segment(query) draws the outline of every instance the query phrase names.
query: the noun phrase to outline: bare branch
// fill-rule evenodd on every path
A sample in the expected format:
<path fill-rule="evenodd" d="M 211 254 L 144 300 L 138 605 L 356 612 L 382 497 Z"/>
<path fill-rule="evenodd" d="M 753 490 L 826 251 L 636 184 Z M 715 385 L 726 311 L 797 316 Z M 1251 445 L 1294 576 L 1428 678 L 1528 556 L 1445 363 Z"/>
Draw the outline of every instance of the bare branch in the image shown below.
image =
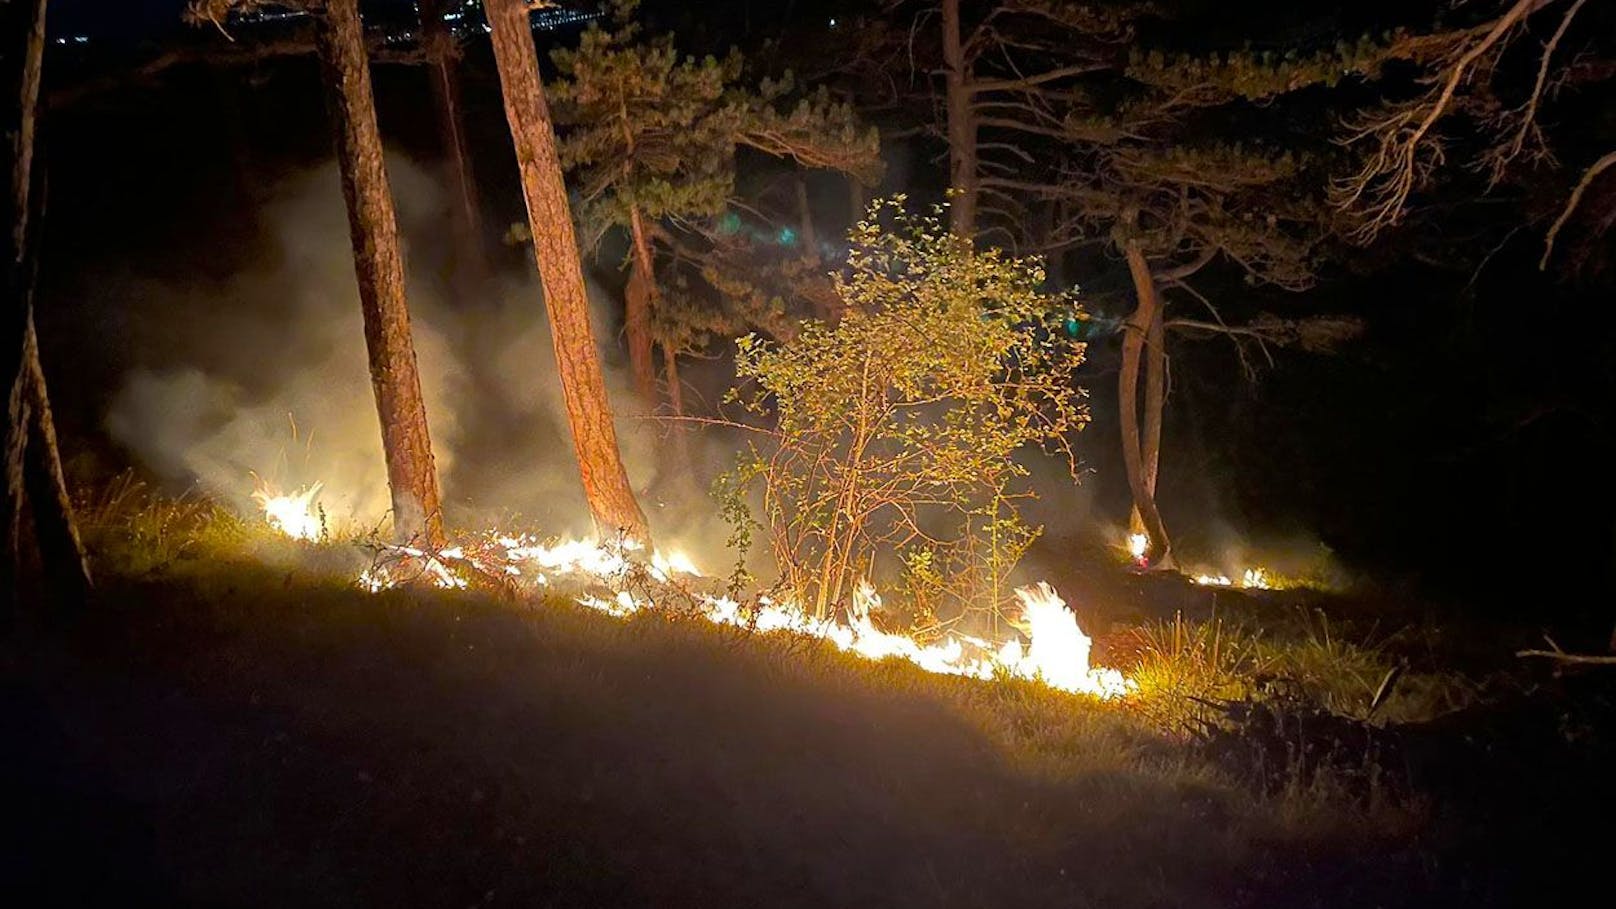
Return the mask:
<path fill-rule="evenodd" d="M 1545 238 L 1545 249 L 1539 263 L 1540 270 L 1545 270 L 1552 255 L 1555 242 L 1558 234 L 1579 206 L 1583 196 L 1593 181 L 1605 170 L 1616 165 L 1616 150 L 1612 150 L 1600 158 L 1583 173 L 1564 207 L 1549 230 Z"/>
<path fill-rule="evenodd" d="M 1490 170 L 1489 183 L 1494 185 L 1502 178 L 1505 168 L 1521 154 L 1528 138 L 1536 132 L 1536 118 L 1539 105 L 1547 84 L 1552 57 L 1573 19 L 1585 4 L 1587 0 L 1575 0 L 1563 16 L 1556 30 L 1546 44 L 1540 56 L 1538 70 L 1530 97 L 1519 113 L 1520 119 L 1513 139 L 1508 146 L 1495 146 L 1494 151 L 1488 157 L 1487 164 Z"/>
<path fill-rule="evenodd" d="M 1423 183 L 1442 158 L 1441 143 L 1431 134 L 1435 124 L 1451 110 L 1458 88 L 1479 69 L 1491 70 L 1509 35 L 1531 14 L 1557 0 L 1516 0 L 1478 39 L 1460 53 L 1456 47 L 1431 82 L 1440 87 L 1415 100 L 1390 106 L 1384 114 L 1370 116 L 1351 124 L 1351 133 L 1341 143 L 1350 145 L 1365 141 L 1373 142 L 1373 150 L 1358 172 L 1332 185 L 1332 194 L 1338 207 L 1346 210 L 1361 209 L 1362 223 L 1352 234 L 1365 242 L 1400 220 L 1412 189 Z"/>

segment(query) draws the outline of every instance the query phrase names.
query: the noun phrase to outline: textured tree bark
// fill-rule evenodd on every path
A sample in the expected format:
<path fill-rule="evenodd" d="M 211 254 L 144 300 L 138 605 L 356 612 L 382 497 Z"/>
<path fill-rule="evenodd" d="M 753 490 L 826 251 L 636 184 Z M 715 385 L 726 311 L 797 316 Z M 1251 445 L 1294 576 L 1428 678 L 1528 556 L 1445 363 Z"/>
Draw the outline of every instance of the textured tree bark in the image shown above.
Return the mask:
<path fill-rule="evenodd" d="M 522 0 L 484 0 L 509 126 L 513 138 L 566 408 L 584 489 L 599 535 L 621 534 L 648 542 L 649 528 L 624 471 L 589 314 L 581 261 L 557 150 L 554 131 L 543 92 L 527 9 Z"/>
<path fill-rule="evenodd" d="M 13 0 L 0 9 L 0 66 L 4 67 L 7 103 L 4 115 L 10 170 L 9 214 L 3 258 L 5 300 L 1 301 L 0 368 L 6 391 L 4 434 L 5 479 L 0 493 L 0 601 L 15 602 L 21 594 L 22 554 L 30 542 L 40 555 L 44 590 L 61 601 L 82 601 L 92 585 L 61 469 L 33 319 L 33 304 L 39 233 L 37 178 L 33 164 L 45 30 L 45 0 Z"/>
<path fill-rule="evenodd" d="M 1136 243 L 1129 242 L 1125 250 L 1137 297 L 1136 307 L 1124 327 L 1121 370 L 1119 380 L 1119 410 L 1125 469 L 1131 493 L 1145 531 L 1151 537 L 1146 559 L 1153 565 L 1165 568 L 1173 566 L 1170 541 L 1155 502 L 1153 490 L 1147 482 L 1138 406 L 1139 376 L 1145 346 L 1153 324 L 1159 317 L 1159 300 L 1151 271 L 1142 251 Z M 1158 410 L 1156 431 L 1159 435 L 1160 414 Z"/>
<path fill-rule="evenodd" d="M 1143 427 L 1141 448 L 1145 484 L 1153 500 L 1157 489 L 1166 383 L 1166 363 L 1164 343 L 1164 308 L 1157 304 L 1147 333 L 1144 354 L 1145 385 Z M 1130 533 L 1145 532 L 1143 521 L 1136 506 L 1130 516 Z"/>
<path fill-rule="evenodd" d="M 412 337 L 396 221 L 375 113 L 357 0 L 328 0 L 323 15 L 317 16 L 316 43 L 322 65 L 349 223 L 373 389 L 376 400 L 393 507 L 395 536 L 434 548 L 444 545 L 440 494 Z"/>
<path fill-rule="evenodd" d="M 628 280 L 625 290 L 625 329 L 634 389 L 643 406 L 649 409 L 654 408 L 657 398 L 657 387 L 651 321 L 653 302 L 657 295 L 650 242 L 638 207 L 630 206 L 632 254 Z"/>
<path fill-rule="evenodd" d="M 446 0 L 419 0 L 418 7 L 443 155 L 444 180 L 450 196 L 450 229 L 453 236 L 453 284 L 456 294 L 469 299 L 479 293 L 485 285 L 487 270 L 481 227 L 481 210 L 461 113 L 460 89 L 457 70 L 455 40 L 444 18 Z"/>
<path fill-rule="evenodd" d="M 969 239 L 975 236 L 978 193 L 977 129 L 961 35 L 960 0 L 943 0 L 942 11 L 946 90 L 947 134 L 950 157 L 950 185 L 953 195 L 950 205 L 950 227 L 955 235 Z"/>

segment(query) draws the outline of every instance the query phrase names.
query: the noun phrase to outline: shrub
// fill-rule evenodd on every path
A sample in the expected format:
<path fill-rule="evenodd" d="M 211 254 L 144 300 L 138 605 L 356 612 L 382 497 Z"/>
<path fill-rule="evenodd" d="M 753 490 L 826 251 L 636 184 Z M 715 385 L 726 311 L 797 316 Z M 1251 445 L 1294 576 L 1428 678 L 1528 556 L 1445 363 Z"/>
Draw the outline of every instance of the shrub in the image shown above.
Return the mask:
<path fill-rule="evenodd" d="M 980 251 L 942 229 L 936 209 L 929 217 L 908 214 L 901 196 L 877 202 L 851 233 L 847 269 L 833 280 L 845 314 L 837 323 L 809 322 L 787 343 L 770 343 L 751 334 L 738 340 L 738 385 L 729 398 L 773 423 L 757 433 L 728 478 L 729 515 L 763 530 L 787 590 L 820 617 L 850 597 L 857 578 L 878 574 L 901 581 L 920 620 L 975 607 L 996 608 L 1007 596 L 1006 576 L 1039 532 L 1022 520 L 1017 505 L 1031 495 L 1028 467 L 1016 457 L 1030 447 L 1059 453 L 1075 469 L 1067 436 L 1087 421 L 1081 391 L 1071 381 L 1084 349 L 1061 329 L 1078 312 L 1070 295 L 1045 293 L 1042 264 L 991 249 Z M 753 488 L 761 488 L 761 506 L 735 507 Z"/>

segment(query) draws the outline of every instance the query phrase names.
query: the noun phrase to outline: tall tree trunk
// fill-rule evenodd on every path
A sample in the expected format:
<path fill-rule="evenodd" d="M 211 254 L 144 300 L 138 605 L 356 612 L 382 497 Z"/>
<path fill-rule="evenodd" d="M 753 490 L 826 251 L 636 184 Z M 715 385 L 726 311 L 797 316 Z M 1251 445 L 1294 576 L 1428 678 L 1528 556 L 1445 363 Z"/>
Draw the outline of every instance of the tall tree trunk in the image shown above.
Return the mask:
<path fill-rule="evenodd" d="M 1147 334 L 1144 355 L 1145 384 L 1143 425 L 1141 447 L 1145 485 L 1152 499 L 1156 495 L 1162 432 L 1166 384 L 1166 363 L 1164 341 L 1164 307 L 1157 303 Z M 1136 505 L 1130 514 L 1130 533 L 1145 532 L 1143 520 Z"/>
<path fill-rule="evenodd" d="M 625 328 L 632 378 L 636 393 L 645 409 L 654 408 L 657 398 L 657 389 L 651 321 L 652 308 L 657 292 L 650 242 L 639 207 L 630 205 L 631 258 L 629 278 L 625 289 Z"/>
<path fill-rule="evenodd" d="M 1145 456 L 1138 407 L 1139 376 L 1145 346 L 1154 322 L 1159 318 L 1159 298 L 1148 263 L 1138 244 L 1131 241 L 1124 247 L 1136 293 L 1137 305 L 1124 326 L 1121 370 L 1119 378 L 1119 410 L 1125 470 L 1134 503 L 1150 541 L 1147 558 L 1153 565 L 1164 568 L 1173 566 L 1170 541 L 1155 502 L 1153 490 L 1147 480 Z M 1159 445 L 1160 412 L 1156 416 Z"/>
<path fill-rule="evenodd" d="M 317 16 L 316 43 L 322 65 L 348 217 L 374 395 L 376 399 L 393 508 L 395 536 L 437 549 L 444 544 L 440 493 L 412 338 L 396 220 L 375 112 L 357 0 L 328 0 L 323 15 Z"/>
<path fill-rule="evenodd" d="M 806 181 L 802 173 L 797 173 L 794 179 L 794 188 L 798 210 L 800 234 L 805 261 L 817 266 L 821 259 L 819 243 Z M 828 283 L 820 292 L 806 295 L 813 306 L 817 319 L 833 324 L 841 318 L 839 299 Z"/>
<path fill-rule="evenodd" d="M 444 18 L 446 0 L 419 0 L 418 8 L 440 134 L 445 184 L 450 194 L 450 229 L 453 236 L 454 292 L 465 298 L 473 297 L 482 290 L 488 274 L 481 228 L 481 212 L 461 112 L 460 88 L 457 71 L 455 39 Z"/>
<path fill-rule="evenodd" d="M 5 274 L 0 361 L 6 392 L 4 432 L 5 479 L 0 496 L 0 601 L 15 602 L 20 594 L 23 554 L 31 542 L 41 557 L 43 589 L 63 601 L 80 601 L 89 593 L 91 580 L 62 473 L 34 327 L 33 298 L 37 268 L 40 210 L 34 159 L 36 126 L 45 34 L 45 0 L 12 0 L 0 10 L 0 59 L 6 79 L 5 130 L 10 158 L 10 213 L 3 260 Z"/>
<path fill-rule="evenodd" d="M 666 393 L 669 415 L 672 419 L 668 424 L 671 441 L 670 452 L 678 476 L 691 477 L 690 428 L 685 425 L 681 419 L 685 414 L 682 382 L 678 367 L 677 352 L 672 344 L 664 343 L 662 349 L 665 371 Z"/>
<path fill-rule="evenodd" d="M 977 128 L 961 34 L 960 0 L 943 0 L 942 12 L 946 89 L 947 137 L 950 157 L 950 185 L 953 195 L 950 205 L 950 227 L 955 235 L 969 239 L 975 236 L 978 193 Z"/>
<path fill-rule="evenodd" d="M 552 125 L 544 94 L 526 5 L 520 0 L 484 0 L 507 116 L 516 152 L 562 388 L 584 490 L 599 534 L 621 533 L 648 542 L 648 526 L 623 467 L 598 353 L 589 320 L 588 302 L 579 252 Z"/>
<path fill-rule="evenodd" d="M 799 217 L 800 235 L 805 257 L 818 261 L 820 254 L 816 228 L 814 222 L 806 178 L 799 172 L 794 177 L 794 187 Z"/>

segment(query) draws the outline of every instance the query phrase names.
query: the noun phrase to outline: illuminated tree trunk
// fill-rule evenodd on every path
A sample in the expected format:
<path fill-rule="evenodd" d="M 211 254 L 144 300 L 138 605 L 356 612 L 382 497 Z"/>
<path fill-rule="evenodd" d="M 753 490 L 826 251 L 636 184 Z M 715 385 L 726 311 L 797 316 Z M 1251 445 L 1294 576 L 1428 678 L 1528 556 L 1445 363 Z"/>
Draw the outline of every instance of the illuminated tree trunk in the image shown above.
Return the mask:
<path fill-rule="evenodd" d="M 1147 333 L 1144 354 L 1145 386 L 1143 427 L 1141 447 L 1145 485 L 1153 500 L 1157 489 L 1166 382 L 1166 364 L 1164 342 L 1164 307 L 1157 305 Z M 1146 533 L 1137 505 L 1130 510 L 1130 533 Z"/>
<path fill-rule="evenodd" d="M 794 184 L 800 224 L 800 235 L 805 257 L 817 261 L 819 257 L 819 247 L 816 228 L 813 220 L 807 182 L 799 172 L 795 177 Z"/>
<path fill-rule="evenodd" d="M 5 131 L 10 159 L 10 206 L 3 265 L 5 273 L 0 363 L 6 389 L 4 432 L 5 480 L 0 495 L 0 600 L 14 604 L 20 593 L 23 555 L 31 547 L 39 553 L 45 591 L 61 600 L 75 602 L 85 598 L 92 583 L 62 473 L 33 319 L 33 297 L 37 267 L 39 208 L 33 160 L 45 30 L 45 0 L 13 0 L 0 9 L 0 54 L 6 81 Z"/>
<path fill-rule="evenodd" d="M 1155 502 L 1153 484 L 1147 473 L 1146 451 L 1140 435 L 1152 437 L 1151 450 L 1159 451 L 1161 403 L 1147 404 L 1146 423 L 1154 411 L 1154 430 L 1148 425 L 1142 429 L 1138 410 L 1139 376 L 1148 337 L 1158 331 L 1154 324 L 1160 319 L 1159 300 L 1154 280 L 1143 252 L 1136 243 L 1130 242 L 1124 247 L 1136 292 L 1137 305 L 1124 326 L 1121 370 L 1119 378 L 1119 410 L 1125 469 L 1134 505 L 1150 541 L 1147 557 L 1152 564 L 1164 568 L 1172 566 L 1170 541 Z M 1163 382 L 1157 382 L 1157 394 L 1159 399 Z M 1155 350 L 1160 351 L 1161 344 L 1152 344 Z M 1151 383 L 1147 376 L 1147 393 Z"/>
<path fill-rule="evenodd" d="M 397 537 L 435 548 L 444 545 L 440 495 L 411 332 L 396 219 L 378 131 L 357 0 L 327 0 L 323 15 L 317 16 L 316 42 L 323 69 L 349 223 L 373 389 L 379 416 Z"/>
<path fill-rule="evenodd" d="M 677 354 L 675 348 L 670 344 L 664 343 L 663 348 L 663 355 L 665 368 L 667 391 L 667 397 L 670 414 L 676 418 L 684 416 L 684 406 L 682 390 L 682 381 L 679 374 L 677 362 Z"/>
<path fill-rule="evenodd" d="M 960 13 L 960 0 L 943 0 L 942 10 L 946 92 L 947 134 L 950 158 L 950 184 L 952 195 L 950 206 L 950 227 L 955 236 L 974 238 L 978 195 L 977 128 L 961 34 Z"/>
<path fill-rule="evenodd" d="M 672 444 L 669 449 L 673 465 L 687 467 L 692 463 L 689 440 L 689 428 L 680 419 L 685 415 L 682 382 L 678 367 L 677 352 L 673 344 L 663 343 L 662 349 L 665 372 L 666 394 L 669 416 L 673 417 L 669 424 L 669 433 Z M 677 475 L 688 478 L 691 474 L 689 470 L 679 470 Z"/>
<path fill-rule="evenodd" d="M 487 270 L 481 233 L 481 214 L 463 123 L 454 38 L 444 18 L 446 0 L 418 0 L 423 39 L 422 44 L 427 58 L 444 159 L 444 180 L 450 196 L 450 229 L 454 239 L 454 271 L 456 292 L 464 296 L 474 295 L 484 287 Z"/>
<path fill-rule="evenodd" d="M 625 331 L 630 359 L 631 374 L 636 394 L 647 409 L 655 407 L 657 391 L 651 323 L 652 306 L 657 293 L 650 242 L 638 207 L 630 206 L 632 252 L 629 277 L 625 292 Z"/>
<path fill-rule="evenodd" d="M 541 82 L 527 8 L 523 0 L 483 0 L 503 92 L 505 110 L 513 138 L 566 408 L 584 489 L 599 534 L 621 533 L 642 540 L 649 540 L 648 525 L 631 488 L 622 462 L 589 314 L 581 262 L 552 125 Z"/>

